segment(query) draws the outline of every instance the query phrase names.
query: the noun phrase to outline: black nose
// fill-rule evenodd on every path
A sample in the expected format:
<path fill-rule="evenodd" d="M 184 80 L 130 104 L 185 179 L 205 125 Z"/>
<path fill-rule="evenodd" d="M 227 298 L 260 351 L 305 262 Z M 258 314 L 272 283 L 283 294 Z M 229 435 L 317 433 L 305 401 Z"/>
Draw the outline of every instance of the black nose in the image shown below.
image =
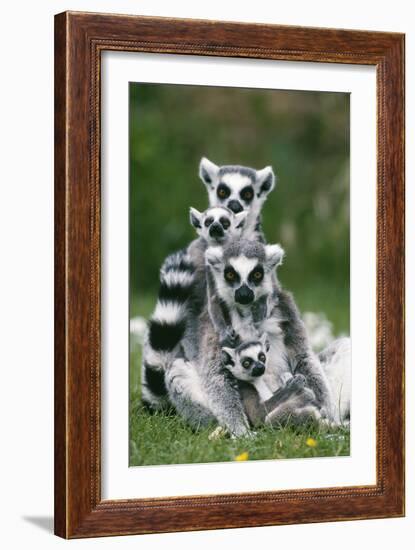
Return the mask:
<path fill-rule="evenodd" d="M 235 301 L 238 303 L 245 305 L 251 303 L 254 299 L 254 294 L 252 290 L 246 285 L 243 285 L 235 291 Z"/>
<path fill-rule="evenodd" d="M 265 366 L 261 363 L 257 362 L 255 365 L 252 369 L 252 376 L 257 377 L 258 377 L 264 374 L 265 370 Z"/>
<path fill-rule="evenodd" d="M 210 236 L 213 238 L 223 237 L 224 233 L 222 226 L 219 223 L 215 222 L 210 226 L 209 231 Z"/>
<path fill-rule="evenodd" d="M 227 206 L 227 207 L 236 214 L 241 212 L 242 210 L 243 212 L 243 208 L 239 201 L 235 200 L 230 200 Z"/>

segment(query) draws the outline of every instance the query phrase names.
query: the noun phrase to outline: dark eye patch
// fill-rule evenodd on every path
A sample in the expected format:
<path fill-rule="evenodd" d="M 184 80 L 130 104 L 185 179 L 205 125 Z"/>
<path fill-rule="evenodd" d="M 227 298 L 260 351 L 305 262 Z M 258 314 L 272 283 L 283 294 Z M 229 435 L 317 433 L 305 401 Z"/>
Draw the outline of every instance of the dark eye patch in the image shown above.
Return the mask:
<path fill-rule="evenodd" d="M 264 353 L 262 352 L 260 352 L 258 356 L 258 360 L 263 363 L 265 363 L 266 359 L 266 357 Z"/>
<path fill-rule="evenodd" d="M 223 183 L 220 183 L 218 186 L 217 191 L 217 195 L 220 199 L 224 200 L 228 198 L 230 195 L 230 190 L 228 186 Z"/>
<path fill-rule="evenodd" d="M 226 351 L 222 350 L 221 355 L 222 362 L 225 366 L 226 365 L 234 366 L 234 362 L 231 357 Z"/>
<path fill-rule="evenodd" d="M 264 270 L 262 266 L 258 264 L 251 272 L 249 275 L 248 280 L 252 283 L 256 285 L 260 284 L 262 282 L 264 275 Z"/>
<path fill-rule="evenodd" d="M 241 199 L 248 203 L 251 202 L 254 196 L 254 190 L 252 186 L 246 186 L 240 191 L 240 195 Z"/>
<path fill-rule="evenodd" d="M 229 228 L 230 224 L 230 223 L 229 219 L 225 217 L 221 217 L 220 220 L 219 220 L 222 226 L 225 230 Z"/>
<path fill-rule="evenodd" d="M 208 217 L 205 221 L 204 223 L 205 227 L 209 227 L 212 223 L 213 222 L 213 218 L 212 217 Z"/>
<path fill-rule="evenodd" d="M 229 266 L 227 266 L 224 271 L 224 277 L 228 284 L 234 285 L 239 284 L 240 280 L 240 277 L 233 267 Z"/>
<path fill-rule="evenodd" d="M 249 357 L 244 357 L 246 358 L 242 358 L 241 363 L 243 368 L 248 369 L 252 364 L 252 359 Z"/>

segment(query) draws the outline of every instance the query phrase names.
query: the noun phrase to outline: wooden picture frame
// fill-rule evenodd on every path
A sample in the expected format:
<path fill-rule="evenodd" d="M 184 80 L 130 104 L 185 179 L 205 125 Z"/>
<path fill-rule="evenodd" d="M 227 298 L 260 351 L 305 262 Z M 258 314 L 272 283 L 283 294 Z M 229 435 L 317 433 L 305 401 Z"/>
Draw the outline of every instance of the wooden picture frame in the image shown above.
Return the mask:
<path fill-rule="evenodd" d="M 404 512 L 404 34 L 143 17 L 119 15 L 64 12 L 55 17 L 55 534 L 67 538 L 198 530 L 403 516 Z M 377 393 L 376 445 L 377 480 L 375 485 L 241 494 L 101 501 L 101 474 L 100 295 L 100 68 L 101 52 L 106 50 L 168 53 L 332 63 L 374 65 L 377 73 Z"/>

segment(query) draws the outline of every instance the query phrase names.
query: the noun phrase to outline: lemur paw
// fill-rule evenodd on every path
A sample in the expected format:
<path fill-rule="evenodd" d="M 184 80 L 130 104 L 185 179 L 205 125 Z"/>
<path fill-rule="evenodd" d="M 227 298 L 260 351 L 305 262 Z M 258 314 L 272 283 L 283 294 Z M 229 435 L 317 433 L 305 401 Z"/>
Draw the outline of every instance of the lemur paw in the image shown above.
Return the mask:
<path fill-rule="evenodd" d="M 241 340 L 238 334 L 232 329 L 232 330 L 226 332 L 220 342 L 220 347 L 225 347 L 236 348 L 241 342 Z"/>
<path fill-rule="evenodd" d="M 209 434 L 208 439 L 209 441 L 213 441 L 218 440 L 228 435 L 228 431 L 224 428 L 222 426 L 218 426 Z"/>
<path fill-rule="evenodd" d="M 254 433 L 247 428 L 245 427 L 242 428 L 242 427 L 238 429 L 234 429 L 230 434 L 231 439 L 236 439 L 244 437 L 254 437 L 250 434 Z"/>
<path fill-rule="evenodd" d="M 299 374 L 296 374 L 286 382 L 286 387 L 288 387 L 293 390 L 301 390 L 305 388 L 306 383 L 306 379 L 303 375 Z"/>

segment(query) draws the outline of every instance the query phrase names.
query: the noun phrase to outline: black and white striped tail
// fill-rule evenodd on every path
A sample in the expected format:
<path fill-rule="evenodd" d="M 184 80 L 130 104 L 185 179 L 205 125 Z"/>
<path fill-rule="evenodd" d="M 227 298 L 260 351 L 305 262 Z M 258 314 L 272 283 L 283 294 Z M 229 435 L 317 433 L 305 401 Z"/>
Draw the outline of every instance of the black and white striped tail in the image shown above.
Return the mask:
<path fill-rule="evenodd" d="M 174 352 L 183 338 L 186 328 L 186 318 L 187 304 L 193 290 L 195 270 L 185 249 L 167 257 L 160 271 L 160 286 L 156 308 L 149 322 L 147 339 L 143 351 L 142 378 L 142 401 L 151 408 L 159 408 L 166 405 L 168 401 L 164 377 L 165 368 L 168 362 L 172 360 Z"/>

